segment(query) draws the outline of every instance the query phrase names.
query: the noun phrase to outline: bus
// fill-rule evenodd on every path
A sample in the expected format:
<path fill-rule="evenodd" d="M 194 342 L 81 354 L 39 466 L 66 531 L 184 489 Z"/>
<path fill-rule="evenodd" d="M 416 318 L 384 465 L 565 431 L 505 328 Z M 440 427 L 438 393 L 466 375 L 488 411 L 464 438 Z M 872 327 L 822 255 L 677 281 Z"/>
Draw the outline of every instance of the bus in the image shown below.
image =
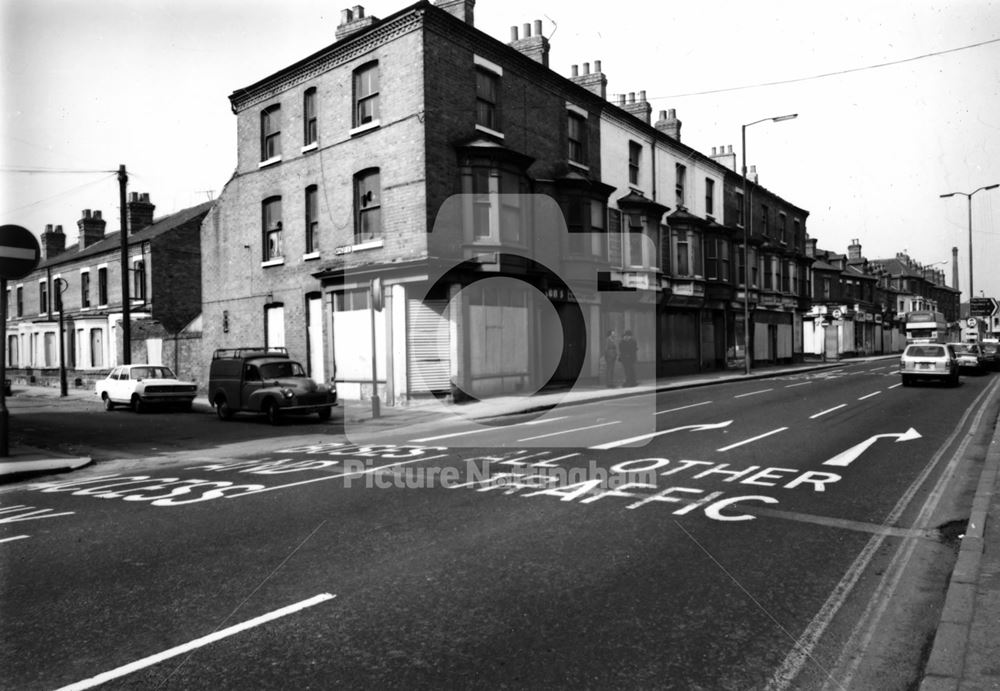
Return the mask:
<path fill-rule="evenodd" d="M 904 330 L 907 343 L 949 343 L 949 333 L 947 323 L 942 313 L 933 311 L 913 311 L 906 313 Z"/>

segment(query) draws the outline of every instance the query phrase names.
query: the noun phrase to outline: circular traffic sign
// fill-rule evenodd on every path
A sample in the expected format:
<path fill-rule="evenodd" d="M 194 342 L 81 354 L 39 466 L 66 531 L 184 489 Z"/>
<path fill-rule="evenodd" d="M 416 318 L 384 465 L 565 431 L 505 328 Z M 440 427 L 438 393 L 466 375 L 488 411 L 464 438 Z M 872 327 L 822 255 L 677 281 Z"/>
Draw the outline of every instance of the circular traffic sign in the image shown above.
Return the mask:
<path fill-rule="evenodd" d="M 967 326 L 969 327 L 973 327 L 977 326 L 978 322 L 976 318 L 974 317 L 969 317 L 967 320 Z"/>
<path fill-rule="evenodd" d="M 15 225 L 2 225 L 0 229 L 0 279 L 17 279 L 25 277 L 35 269 L 39 262 L 41 253 L 39 243 L 33 234 L 25 228 Z"/>
<path fill-rule="evenodd" d="M 840 319 L 842 316 L 842 311 L 839 309 L 834 309 L 832 314 L 835 319 Z"/>

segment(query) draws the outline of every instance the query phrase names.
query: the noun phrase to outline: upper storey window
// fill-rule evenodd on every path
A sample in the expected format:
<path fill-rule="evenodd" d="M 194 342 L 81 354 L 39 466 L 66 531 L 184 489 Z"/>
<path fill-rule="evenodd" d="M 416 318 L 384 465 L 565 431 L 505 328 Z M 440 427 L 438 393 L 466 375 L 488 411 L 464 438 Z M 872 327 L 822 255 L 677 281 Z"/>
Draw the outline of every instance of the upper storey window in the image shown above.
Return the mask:
<path fill-rule="evenodd" d="M 585 144 L 587 130 L 586 119 L 582 116 L 574 112 L 569 112 L 567 122 L 568 156 L 569 160 L 580 164 L 587 165 Z"/>
<path fill-rule="evenodd" d="M 379 71 L 377 61 L 358 68 L 354 73 L 354 103 L 353 126 L 358 127 L 378 121 L 379 117 Z"/>
<path fill-rule="evenodd" d="M 280 135 L 281 130 L 280 105 L 276 104 L 265 109 L 261 114 L 261 162 L 279 158 L 281 154 Z"/>
<path fill-rule="evenodd" d="M 317 89 L 314 87 L 308 89 L 304 92 L 303 103 L 303 116 L 304 132 L 303 145 L 306 146 L 317 143 L 318 139 L 317 113 L 316 106 L 316 99 Z"/>
<path fill-rule="evenodd" d="M 499 99 L 499 75 L 485 69 L 476 68 L 476 123 L 492 130 L 499 131 L 498 113 Z"/>

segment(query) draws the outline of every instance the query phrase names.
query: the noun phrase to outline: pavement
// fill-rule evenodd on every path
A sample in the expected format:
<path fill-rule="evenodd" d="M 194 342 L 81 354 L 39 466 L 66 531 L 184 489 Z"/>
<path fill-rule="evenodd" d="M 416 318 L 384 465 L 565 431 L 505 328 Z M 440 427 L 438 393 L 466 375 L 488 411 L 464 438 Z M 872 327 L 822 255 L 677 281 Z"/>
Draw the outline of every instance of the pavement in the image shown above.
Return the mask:
<path fill-rule="evenodd" d="M 936 634 L 918 691 L 1000 691 L 1000 519 L 1000 423 L 998 419 L 978 483 L 967 528 L 951 578 Z M 571 405 L 675 389 L 705 386 L 739 380 L 760 379 L 839 367 L 856 362 L 896 359 L 896 355 L 758 367 L 749 376 L 740 370 L 667 377 L 630 387 L 580 386 L 565 390 L 529 395 L 509 395 L 458 404 L 446 404 L 448 408 L 460 408 L 463 415 L 471 419 L 484 419 L 548 409 L 556 405 Z M 8 458 L 0 458 L 0 483 L 39 473 L 71 470 L 91 463 L 90 457 L 64 455 L 21 445 L 11 445 Z M 372 425 L 396 425 L 432 419 L 443 412 L 439 400 L 412 402 L 404 406 L 382 406 L 376 418 L 369 401 L 344 401 L 344 414 L 347 421 Z M 61 399 L 58 388 L 15 386 L 14 396 Z M 66 397 L 97 401 L 92 390 L 71 389 Z M 204 412 L 214 412 L 206 396 L 197 397 L 192 408 Z"/>

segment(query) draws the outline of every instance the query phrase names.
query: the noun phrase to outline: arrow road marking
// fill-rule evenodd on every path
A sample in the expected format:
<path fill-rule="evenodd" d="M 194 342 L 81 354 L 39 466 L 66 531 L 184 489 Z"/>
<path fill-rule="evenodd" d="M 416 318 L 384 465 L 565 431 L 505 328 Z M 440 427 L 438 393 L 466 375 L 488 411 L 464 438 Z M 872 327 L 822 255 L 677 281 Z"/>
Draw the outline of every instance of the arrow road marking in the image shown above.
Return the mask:
<path fill-rule="evenodd" d="M 635 442 L 643 441 L 667 434 L 683 430 L 698 431 L 719 429 L 729 425 L 734 421 L 730 420 L 719 423 L 699 424 L 683 426 L 661 431 L 646 434 L 589 447 L 590 449 L 605 450 L 631 444 Z"/>
<path fill-rule="evenodd" d="M 895 438 L 897 442 L 914 440 L 923 437 L 913 428 L 909 428 L 905 433 L 892 433 L 875 435 L 864 441 L 827 460 L 822 464 L 832 466 L 845 467 L 849 465 L 880 438 Z"/>

